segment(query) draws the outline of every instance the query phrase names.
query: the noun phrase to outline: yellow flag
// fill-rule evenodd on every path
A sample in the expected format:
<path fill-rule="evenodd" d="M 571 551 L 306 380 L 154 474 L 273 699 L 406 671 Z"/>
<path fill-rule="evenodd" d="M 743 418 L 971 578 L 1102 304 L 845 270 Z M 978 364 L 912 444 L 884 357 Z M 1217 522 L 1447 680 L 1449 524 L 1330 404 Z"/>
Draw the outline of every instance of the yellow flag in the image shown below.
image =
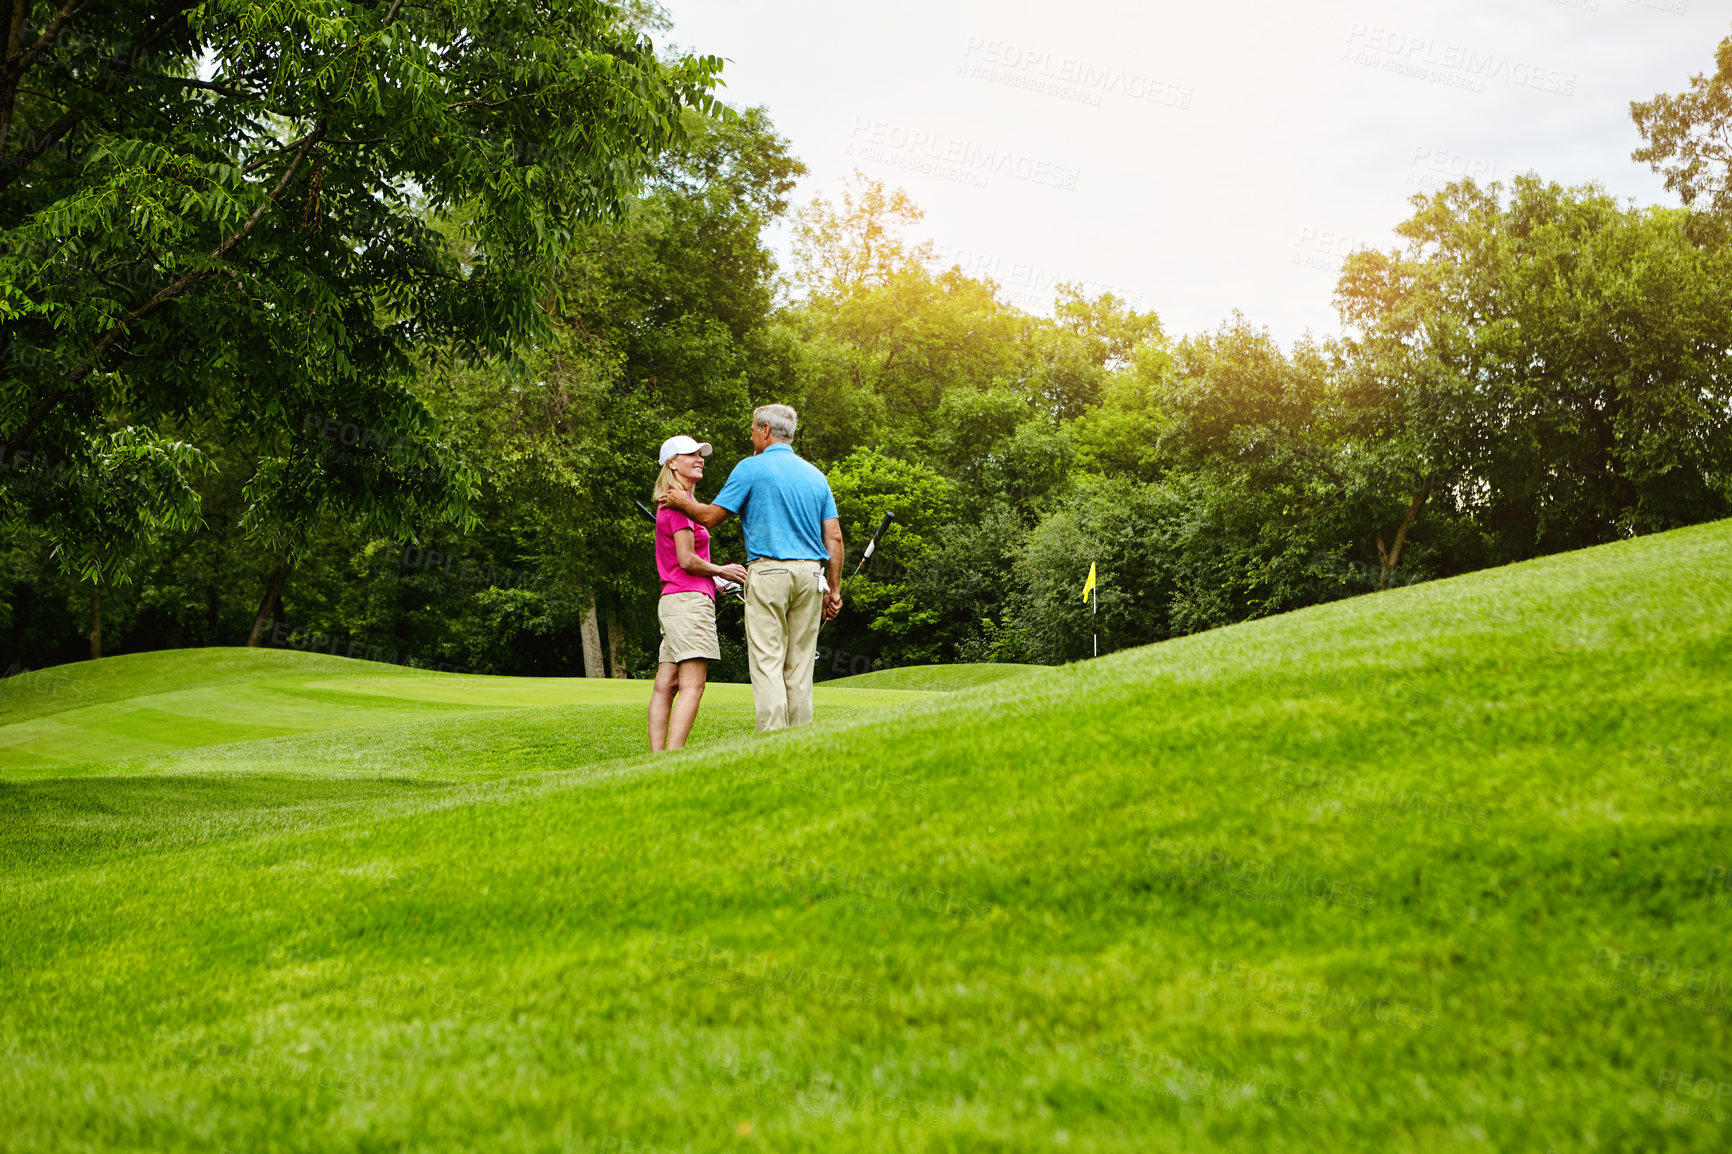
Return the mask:
<path fill-rule="evenodd" d="M 1095 563 L 1091 562 L 1091 567 L 1082 594 L 1082 602 L 1087 603 L 1091 592 L 1093 591 L 1097 583 Z"/>

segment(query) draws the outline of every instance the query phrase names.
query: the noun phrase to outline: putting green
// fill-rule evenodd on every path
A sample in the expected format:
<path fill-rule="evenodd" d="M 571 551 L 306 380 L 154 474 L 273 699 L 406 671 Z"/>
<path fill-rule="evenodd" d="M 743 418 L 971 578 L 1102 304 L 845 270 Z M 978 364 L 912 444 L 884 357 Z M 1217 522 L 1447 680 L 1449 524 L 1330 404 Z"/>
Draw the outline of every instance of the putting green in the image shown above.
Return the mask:
<path fill-rule="evenodd" d="M 364 676 L 307 681 L 306 687 L 340 693 L 390 698 L 398 701 L 455 704 L 478 708 L 499 708 L 568 705 L 589 706 L 620 705 L 647 706 L 651 683 L 646 680 L 565 678 L 493 677 L 470 675 L 442 675 L 435 677 L 388 677 Z M 902 704 L 927 696 L 923 691 L 895 689 L 859 689 L 818 686 L 814 689 L 814 710 L 873 708 Z M 712 683 L 705 688 L 704 704 L 751 704 L 751 686 L 733 683 Z"/>
<path fill-rule="evenodd" d="M 129 655 L 29 674 L 0 696 L 0 775 L 90 763 L 143 759 L 191 749 L 325 731 L 393 727 L 488 711 L 570 707 L 629 711 L 613 720 L 620 726 L 641 725 L 650 690 L 648 680 L 508 677 L 435 673 L 324 655 L 267 650 L 213 649 Z M 817 714 L 894 706 L 927 696 L 911 690 L 820 687 L 813 694 Z M 750 686 L 714 682 L 706 689 L 705 708 L 750 707 Z"/>

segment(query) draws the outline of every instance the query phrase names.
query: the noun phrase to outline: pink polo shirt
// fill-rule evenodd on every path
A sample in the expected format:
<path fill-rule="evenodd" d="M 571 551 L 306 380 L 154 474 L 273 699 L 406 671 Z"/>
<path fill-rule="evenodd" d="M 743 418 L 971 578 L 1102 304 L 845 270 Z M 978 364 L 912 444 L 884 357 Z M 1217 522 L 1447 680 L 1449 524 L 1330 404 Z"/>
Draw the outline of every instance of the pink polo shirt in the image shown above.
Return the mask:
<path fill-rule="evenodd" d="M 710 559 L 710 532 L 683 512 L 665 506 L 656 513 L 655 558 L 663 596 L 675 593 L 701 592 L 715 599 L 716 587 L 711 577 L 687 573 L 680 567 L 674 537 L 676 531 L 689 528 L 693 533 L 693 546 L 696 556 L 706 561 Z"/>

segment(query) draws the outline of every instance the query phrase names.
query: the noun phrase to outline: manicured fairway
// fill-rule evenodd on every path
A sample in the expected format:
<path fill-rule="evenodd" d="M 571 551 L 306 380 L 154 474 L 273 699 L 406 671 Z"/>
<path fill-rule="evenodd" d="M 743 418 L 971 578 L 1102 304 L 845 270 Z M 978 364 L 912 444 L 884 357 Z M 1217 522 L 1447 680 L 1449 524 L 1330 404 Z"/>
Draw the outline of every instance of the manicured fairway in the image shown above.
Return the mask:
<path fill-rule="evenodd" d="M 172 651 L 111 659 L 97 664 L 39 671 L 0 683 L 0 771 L 141 757 L 197 747 L 319 731 L 367 729 L 498 709 L 569 706 L 618 711 L 619 719 L 636 718 L 636 744 L 644 744 L 642 717 L 649 692 L 648 680 L 491 677 L 440 674 L 322 655 L 280 650 L 217 649 Z M 902 704 L 910 697 L 894 687 L 835 688 L 820 685 L 815 697 L 817 713 Z M 706 687 L 704 722 L 739 718 L 738 708 L 751 705 L 747 685 L 716 683 Z M 628 740 L 607 753 L 618 757 L 640 751 Z M 739 725 L 706 725 L 705 730 L 741 731 Z"/>
<path fill-rule="evenodd" d="M 825 688 L 818 725 L 765 739 L 750 735 L 745 701 L 712 688 L 694 750 L 654 760 L 640 754 L 641 686 L 415 676 L 300 654 L 175 653 L 68 668 L 53 688 L 3 687 L 0 776 L 0 1150 L 625 1150 L 1724 1151 L 1732 1135 L 1732 842 L 1732 522 L 1331 605 L 952 693 Z"/>

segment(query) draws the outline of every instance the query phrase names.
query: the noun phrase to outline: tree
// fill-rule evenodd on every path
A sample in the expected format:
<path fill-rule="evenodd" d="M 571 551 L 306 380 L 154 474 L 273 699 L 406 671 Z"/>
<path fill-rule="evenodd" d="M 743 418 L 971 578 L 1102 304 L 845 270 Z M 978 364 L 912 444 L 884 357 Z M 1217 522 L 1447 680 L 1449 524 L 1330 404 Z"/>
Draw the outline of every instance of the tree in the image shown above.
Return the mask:
<path fill-rule="evenodd" d="M 183 415 L 219 412 L 308 446 L 309 421 L 374 432 L 345 449 L 354 467 L 327 488 L 366 505 L 392 499 L 392 449 L 425 429 L 424 412 L 405 383 L 421 357 L 504 358 L 547 334 L 542 297 L 582 222 L 617 216 L 658 153 L 684 139 L 683 108 L 715 109 L 716 57 L 663 61 L 620 11 L 602 2 L 557 7 L 512 0 L 477 10 L 365 0 L 66 3 L 17 2 L 0 71 L 0 341 L 9 365 L 0 399 L 4 454 L 23 447 L 73 456 L 89 450 L 88 432 L 114 413 L 140 428 Z M 461 214 L 466 223 L 453 246 L 426 215 Z"/>
<path fill-rule="evenodd" d="M 901 190 L 886 192 L 882 184 L 856 174 L 858 192 L 844 190 L 838 207 L 819 197 L 800 213 L 795 247 L 807 298 L 788 318 L 800 341 L 823 351 L 818 363 L 823 389 L 813 388 L 817 407 L 839 415 L 855 412 L 878 418 L 869 435 L 881 450 L 912 454 L 925 445 L 930 418 L 947 392 L 958 387 L 985 388 L 1017 378 L 1027 317 L 999 300 L 993 283 L 967 277 L 959 266 L 935 272 L 931 244 L 911 245 L 901 232 L 923 216 Z"/>
<path fill-rule="evenodd" d="M 1194 508 L 1209 488 L 1192 484 L 1150 483 L 1115 477 L 1084 477 L 1056 510 L 1029 533 L 1015 562 L 1012 618 L 1022 651 L 1039 663 L 1055 663 L 1090 657 L 1097 631 L 1103 652 L 1151 642 L 1190 630 L 1174 625 L 1174 611 L 1187 571 L 1202 576 L 1184 563 L 1196 536 Z M 1097 571 L 1096 607 L 1083 601 L 1081 593 L 1092 565 Z M 1216 543 L 1196 559 L 1212 569 L 1220 564 L 1222 551 Z M 1211 591 L 1223 596 L 1226 591 L 1216 582 Z"/>
<path fill-rule="evenodd" d="M 415 541 L 430 524 L 469 528 L 477 521 L 470 504 L 478 489 L 478 471 L 451 443 L 432 434 L 430 417 L 408 410 L 427 431 L 417 435 L 360 427 L 311 414 L 303 421 L 302 435 L 284 446 L 281 455 L 262 457 L 244 487 L 246 508 L 241 524 L 246 537 L 268 560 L 269 570 L 247 643 L 250 647 L 261 645 L 269 619 L 282 616 L 281 593 L 314 528 L 333 517 L 347 517 L 356 530 L 369 536 Z M 351 453 L 346 446 L 374 440 L 382 457 Z"/>
<path fill-rule="evenodd" d="M 1141 348 L 1163 346 L 1164 338 L 1156 313 L 1138 313 L 1110 292 L 1088 299 L 1075 284 L 1059 284 L 1055 297 L 1053 322 L 1035 327 L 1033 335 L 1034 352 L 1028 388 L 1036 402 L 1058 419 L 1074 419 L 1099 404 L 1107 377 L 1129 366 Z"/>
<path fill-rule="evenodd" d="M 533 579 L 489 599 L 497 627 L 463 631 L 485 641 L 483 662 L 500 667 L 514 658 L 499 638 L 517 639 L 517 668 L 570 673 L 579 649 L 563 642 L 567 629 L 594 630 L 605 620 L 615 668 L 652 661 L 655 623 L 650 530 L 633 503 L 647 500 L 656 471 L 654 450 L 667 436 L 684 431 L 716 444 L 710 493 L 732 463 L 749 453 L 749 414 L 754 402 L 780 399 L 787 351 L 773 322 L 775 263 L 761 234 L 787 207 L 786 196 L 803 168 L 759 108 L 707 119 L 687 112 L 686 143 L 665 153 L 621 220 L 584 226 L 558 275 L 559 301 L 551 316 L 554 336 L 527 356 L 532 370 L 522 378 L 455 366 L 425 375 L 421 386 L 430 406 L 467 447 L 469 457 L 487 462 L 475 503 L 482 525 L 469 539 L 478 551 Z M 736 524 L 719 531 L 716 548 L 738 550 Z"/>
<path fill-rule="evenodd" d="M 1316 422 L 1327 391 L 1328 369 L 1322 353 L 1308 341 L 1301 341 L 1289 356 L 1270 335 L 1237 313 L 1215 333 L 1186 338 L 1177 344 L 1163 406 L 1167 419 L 1161 433 L 1161 457 L 1175 466 L 1193 468 L 1224 460 L 1244 471 L 1281 473 L 1289 469 L 1294 459 L 1316 454 Z"/>
<path fill-rule="evenodd" d="M 1069 423 L 1082 465 L 1093 472 L 1158 477 L 1163 467 L 1159 446 L 1161 437 L 1170 419 L 1164 407 L 1172 386 L 1173 354 L 1165 342 L 1149 342 L 1137 348 L 1126 364 L 1107 374 L 1102 381 L 1098 402 Z"/>
<path fill-rule="evenodd" d="M 910 247 L 901 232 L 924 219 L 924 213 L 901 188 L 886 191 L 884 185 L 855 170 L 852 188 L 843 188 L 838 207 L 819 196 L 795 215 L 794 253 L 797 274 L 809 292 L 842 297 L 858 289 L 886 284 L 899 273 L 930 265 L 934 258 L 931 242 Z"/>
<path fill-rule="evenodd" d="M 1595 186 L 1568 189 L 1524 175 L 1508 190 L 1460 182 L 1431 197 L 1415 197 L 1416 214 L 1396 230 L 1409 241 L 1405 252 L 1353 254 L 1345 267 L 1336 298 L 1351 329 L 1348 413 L 1387 443 L 1407 445 L 1410 484 L 1445 499 L 1473 519 L 1492 544 L 1492 561 L 1509 561 L 1726 515 L 1732 502 L 1732 249 L 1697 244 L 1679 210 L 1624 208 Z"/>
<path fill-rule="evenodd" d="M 1032 521 L 1045 498 L 1061 488 L 1069 477 L 1076 452 L 1063 424 L 1026 396 L 1009 387 L 999 386 L 980 390 L 955 388 L 944 395 L 930 421 L 929 450 L 935 467 L 955 483 L 955 507 L 964 518 L 977 516 L 998 505 L 1011 509 Z"/>
<path fill-rule="evenodd" d="M 847 608 L 831 631 L 830 646 L 882 655 L 892 651 L 897 660 L 935 660 L 943 640 L 931 629 L 941 618 L 941 608 L 912 595 L 910 582 L 932 552 L 949 512 L 950 485 L 935 470 L 863 447 L 835 466 L 828 474 L 845 538 L 856 543 L 850 566 L 844 569 Z M 886 512 L 896 513 L 896 520 L 887 528 L 866 570 L 856 577 L 862 549 Z"/>
<path fill-rule="evenodd" d="M 1722 40 L 1715 52 L 1716 70 L 1710 77 L 1698 74 L 1691 78 L 1689 92 L 1657 95 L 1647 102 L 1631 102 L 1630 113 L 1645 143 L 1633 152 L 1632 159 L 1647 164 L 1665 177 L 1666 187 L 1679 195 L 1685 206 L 1732 220 L 1732 82 L 1732 36 Z"/>
<path fill-rule="evenodd" d="M 199 520 L 199 495 L 186 478 L 187 471 L 202 464 L 202 454 L 190 444 L 162 439 L 142 430 L 127 428 L 95 437 L 83 459 L 91 463 L 87 468 L 59 470 L 44 505 L 47 529 L 60 569 L 89 583 L 91 612 L 90 657 L 102 657 L 102 590 L 107 585 L 130 581 L 145 550 L 167 531 L 192 529 Z"/>

